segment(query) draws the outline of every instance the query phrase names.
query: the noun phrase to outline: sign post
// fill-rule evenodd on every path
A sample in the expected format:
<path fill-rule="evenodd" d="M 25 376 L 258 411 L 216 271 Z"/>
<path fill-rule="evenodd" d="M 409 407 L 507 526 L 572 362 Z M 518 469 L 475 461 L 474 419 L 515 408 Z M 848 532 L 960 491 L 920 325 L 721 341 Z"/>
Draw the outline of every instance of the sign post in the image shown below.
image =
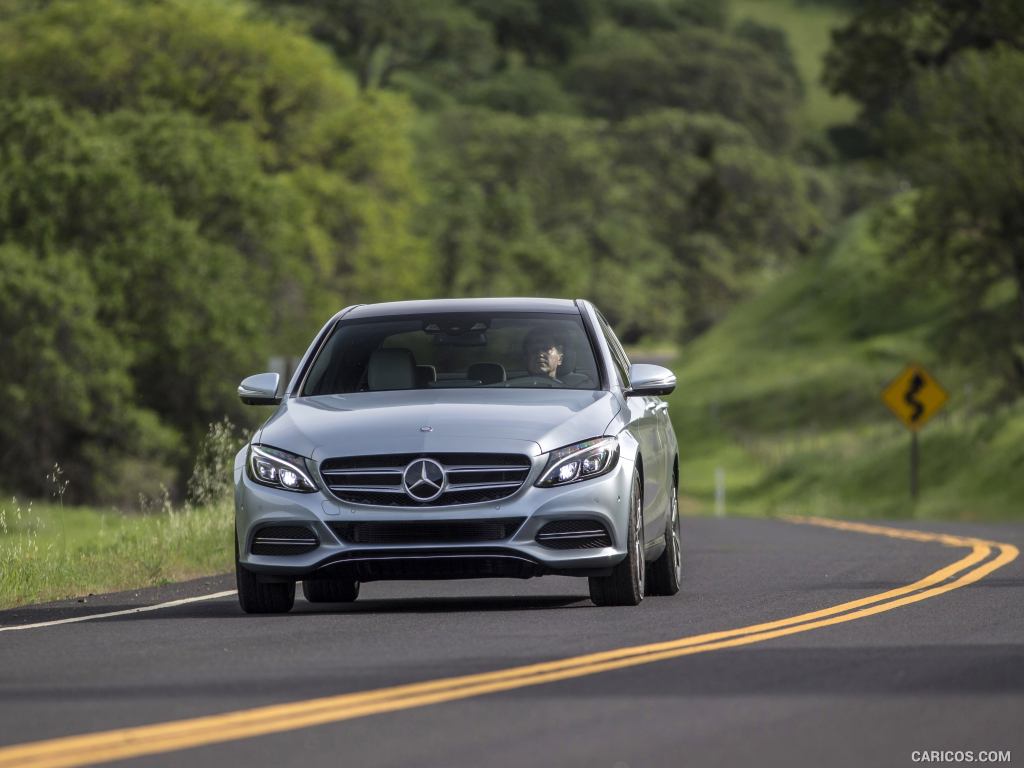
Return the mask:
<path fill-rule="evenodd" d="M 916 430 L 911 433 L 910 485 L 910 493 L 912 501 L 916 501 L 918 497 L 919 475 L 919 449 L 918 434 Z"/>
<path fill-rule="evenodd" d="M 918 432 L 948 400 L 948 395 L 938 382 L 920 365 L 911 364 L 883 390 L 881 397 L 883 401 L 911 432 L 910 469 L 910 491 L 911 499 L 916 501 L 919 491 L 919 451 Z"/>

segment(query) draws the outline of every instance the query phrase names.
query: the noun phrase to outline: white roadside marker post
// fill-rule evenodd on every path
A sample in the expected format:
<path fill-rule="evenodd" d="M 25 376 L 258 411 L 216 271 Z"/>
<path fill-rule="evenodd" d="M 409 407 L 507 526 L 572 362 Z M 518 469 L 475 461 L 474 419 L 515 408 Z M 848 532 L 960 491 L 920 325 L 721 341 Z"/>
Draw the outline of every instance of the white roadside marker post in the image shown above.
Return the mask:
<path fill-rule="evenodd" d="M 718 467 L 715 471 L 715 516 L 720 518 L 726 516 L 726 477 L 724 468 Z"/>

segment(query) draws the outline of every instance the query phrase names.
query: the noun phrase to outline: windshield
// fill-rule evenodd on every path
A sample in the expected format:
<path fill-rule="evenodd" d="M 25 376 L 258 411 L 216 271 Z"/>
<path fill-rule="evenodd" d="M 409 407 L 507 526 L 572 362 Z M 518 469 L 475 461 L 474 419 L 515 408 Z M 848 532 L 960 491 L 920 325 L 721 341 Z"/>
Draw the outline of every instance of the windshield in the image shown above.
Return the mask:
<path fill-rule="evenodd" d="M 458 314 L 390 317 L 342 322 L 334 331 L 313 362 L 300 395 L 309 396 L 370 391 L 475 387 L 599 389 L 600 379 L 593 351 L 579 314 L 530 313 Z"/>

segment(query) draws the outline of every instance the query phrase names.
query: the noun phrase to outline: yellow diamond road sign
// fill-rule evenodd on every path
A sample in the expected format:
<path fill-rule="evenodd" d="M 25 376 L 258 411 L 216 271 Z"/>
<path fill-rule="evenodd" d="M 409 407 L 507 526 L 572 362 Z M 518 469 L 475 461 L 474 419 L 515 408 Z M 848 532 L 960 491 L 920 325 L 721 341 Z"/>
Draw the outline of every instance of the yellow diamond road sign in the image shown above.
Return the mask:
<path fill-rule="evenodd" d="M 913 364 L 906 367 L 904 371 L 886 387 L 882 394 L 882 400 L 899 419 L 911 430 L 919 430 L 944 405 L 948 398 L 948 394 L 930 374 L 920 365 Z"/>

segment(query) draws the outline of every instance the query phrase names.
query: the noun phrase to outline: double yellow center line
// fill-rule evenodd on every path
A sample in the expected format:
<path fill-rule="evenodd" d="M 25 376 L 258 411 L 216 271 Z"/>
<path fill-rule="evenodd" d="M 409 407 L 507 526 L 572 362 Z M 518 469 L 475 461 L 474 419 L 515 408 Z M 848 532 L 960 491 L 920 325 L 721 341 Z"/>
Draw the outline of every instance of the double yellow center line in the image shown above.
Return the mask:
<path fill-rule="evenodd" d="M 971 538 L 815 518 L 786 518 L 789 522 L 971 549 L 963 558 L 915 582 L 902 587 L 808 613 L 745 627 L 494 671 L 250 709 L 190 719 L 29 743 L 0 749 L 0 768 L 15 766 L 52 767 L 78 766 L 165 752 L 298 729 L 579 677 L 688 655 L 741 646 L 864 618 L 929 598 L 972 584 L 1015 559 L 1019 553 L 1013 545 Z"/>

